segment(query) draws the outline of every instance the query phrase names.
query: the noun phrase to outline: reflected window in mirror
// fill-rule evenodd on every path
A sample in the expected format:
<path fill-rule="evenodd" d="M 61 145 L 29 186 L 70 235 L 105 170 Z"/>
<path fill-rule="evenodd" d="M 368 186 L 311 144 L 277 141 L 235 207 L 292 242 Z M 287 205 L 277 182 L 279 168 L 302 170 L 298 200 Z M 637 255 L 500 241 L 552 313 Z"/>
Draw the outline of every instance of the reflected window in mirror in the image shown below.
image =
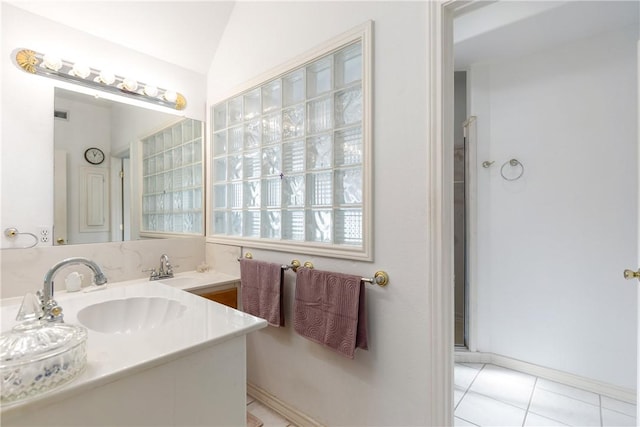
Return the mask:
<path fill-rule="evenodd" d="M 186 119 L 178 123 L 142 139 L 142 170 L 143 188 L 141 234 L 150 236 L 157 233 L 203 234 L 203 153 L 202 126 L 200 122 L 190 119 Z"/>

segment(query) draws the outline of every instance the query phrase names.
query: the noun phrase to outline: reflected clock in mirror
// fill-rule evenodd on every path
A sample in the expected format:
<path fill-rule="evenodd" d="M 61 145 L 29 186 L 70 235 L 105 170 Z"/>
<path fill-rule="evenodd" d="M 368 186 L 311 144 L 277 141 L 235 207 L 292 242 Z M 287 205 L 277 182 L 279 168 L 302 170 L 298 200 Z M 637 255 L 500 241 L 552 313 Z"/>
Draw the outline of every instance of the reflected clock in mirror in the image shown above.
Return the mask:
<path fill-rule="evenodd" d="M 93 165 L 99 165 L 104 162 L 105 158 L 104 152 L 98 148 L 92 147 L 84 151 L 84 156 L 86 161 Z"/>
<path fill-rule="evenodd" d="M 163 237 L 185 233 L 185 226 L 167 230 L 166 225 L 187 217 L 201 223 L 189 229 L 188 235 L 201 234 L 204 228 L 202 216 L 186 215 L 171 218 L 163 213 L 166 203 L 183 203 L 185 196 L 179 201 L 168 174 L 177 175 L 183 166 L 193 169 L 202 168 L 202 161 L 188 165 L 172 164 L 171 170 L 149 169 L 149 156 L 157 160 L 166 156 L 168 162 L 185 141 L 175 142 L 156 137 L 152 155 L 143 152 L 143 142 L 153 135 L 166 135 L 166 129 L 175 128 L 177 123 L 188 121 L 190 127 L 200 129 L 199 133 L 193 132 L 194 136 L 201 135 L 202 123 L 173 114 L 103 99 L 63 89 L 56 88 L 54 107 L 54 229 L 53 244 L 74 244 L 132 240 L 148 237 Z M 203 197 L 204 190 L 193 183 L 189 195 Z M 162 223 L 163 227 L 148 232 L 150 224 Z M 172 198 L 159 196 L 172 193 Z M 97 197 L 105 192 L 109 197 Z M 201 139 L 198 147 L 203 151 Z M 143 194 L 147 204 L 143 206 Z"/>

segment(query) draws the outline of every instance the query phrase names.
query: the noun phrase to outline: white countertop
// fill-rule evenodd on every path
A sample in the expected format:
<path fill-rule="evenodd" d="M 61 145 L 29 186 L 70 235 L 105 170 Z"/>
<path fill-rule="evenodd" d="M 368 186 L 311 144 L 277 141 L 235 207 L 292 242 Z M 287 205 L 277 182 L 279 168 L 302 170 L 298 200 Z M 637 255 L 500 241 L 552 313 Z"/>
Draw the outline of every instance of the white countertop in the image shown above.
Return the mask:
<path fill-rule="evenodd" d="M 172 287 L 170 281 L 150 281 L 144 279 L 108 284 L 106 289 L 92 292 L 55 292 L 55 300 L 63 307 L 65 323 L 78 324 L 77 313 L 82 308 L 108 300 L 136 297 L 161 297 L 177 301 L 187 307 L 180 317 L 169 321 L 156 328 L 121 334 L 109 334 L 88 330 L 87 364 L 84 372 L 70 382 L 49 392 L 25 400 L 3 405 L 1 409 L 3 413 L 21 409 L 37 402 L 65 399 L 80 392 L 166 362 L 235 337 L 266 327 L 267 321 L 184 291 L 231 284 L 239 281 L 239 277 L 213 272 L 204 273 L 190 272 L 177 274 Z M 1 302 L 2 331 L 10 330 L 16 323 L 15 319 L 22 298 L 12 298 Z"/>

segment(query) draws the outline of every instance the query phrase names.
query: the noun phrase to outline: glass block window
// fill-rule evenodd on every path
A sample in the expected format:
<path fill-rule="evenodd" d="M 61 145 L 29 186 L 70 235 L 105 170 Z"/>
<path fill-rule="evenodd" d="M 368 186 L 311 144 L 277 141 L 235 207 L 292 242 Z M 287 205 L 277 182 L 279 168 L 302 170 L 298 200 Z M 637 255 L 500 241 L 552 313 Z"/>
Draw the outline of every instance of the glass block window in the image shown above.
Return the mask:
<path fill-rule="evenodd" d="M 203 234 L 203 143 L 201 122 L 189 118 L 142 139 L 143 168 L 143 187 L 141 232 L 146 234 L 169 233 Z"/>
<path fill-rule="evenodd" d="M 309 253 L 314 253 L 313 248 L 323 248 L 340 253 L 342 257 L 365 258 L 369 256 L 367 244 L 370 238 L 369 191 L 370 122 L 369 93 L 368 45 L 361 35 L 293 67 L 212 107 L 211 238 L 223 241 L 235 240 L 241 244 L 277 249 L 286 250 L 294 246 L 304 245 Z"/>

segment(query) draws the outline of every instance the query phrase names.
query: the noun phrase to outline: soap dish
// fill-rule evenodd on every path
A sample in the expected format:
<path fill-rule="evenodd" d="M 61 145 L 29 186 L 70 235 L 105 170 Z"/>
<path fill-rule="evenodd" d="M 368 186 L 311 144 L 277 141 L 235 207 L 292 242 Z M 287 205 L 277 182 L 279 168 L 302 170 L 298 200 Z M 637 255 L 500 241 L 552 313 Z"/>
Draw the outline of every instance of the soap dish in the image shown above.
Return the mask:
<path fill-rule="evenodd" d="M 86 351 L 87 331 L 83 326 L 37 320 L 30 320 L 17 325 L 11 330 L 0 335 L 0 369 L 1 391 L 0 402 L 5 403 L 13 402 L 39 394 L 57 387 L 75 378 L 85 368 L 87 356 Z"/>

